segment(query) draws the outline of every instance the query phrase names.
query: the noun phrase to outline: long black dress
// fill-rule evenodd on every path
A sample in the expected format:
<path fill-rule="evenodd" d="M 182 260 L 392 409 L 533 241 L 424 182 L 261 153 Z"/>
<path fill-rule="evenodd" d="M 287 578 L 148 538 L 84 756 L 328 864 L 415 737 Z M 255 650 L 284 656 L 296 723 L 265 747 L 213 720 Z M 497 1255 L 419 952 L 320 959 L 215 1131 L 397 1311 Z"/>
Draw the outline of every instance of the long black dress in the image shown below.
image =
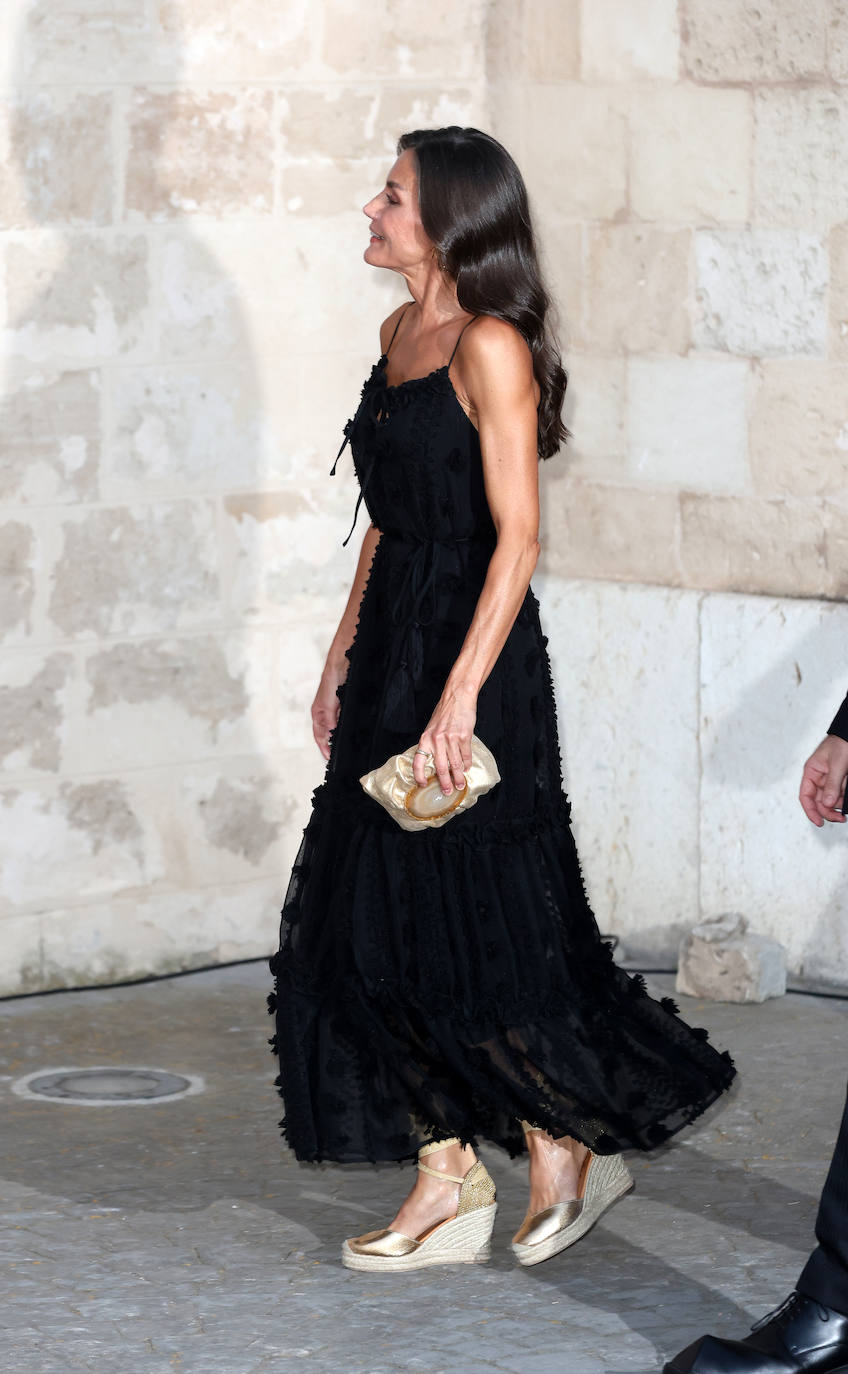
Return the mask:
<path fill-rule="evenodd" d="M 733 1079 L 733 1063 L 677 1017 L 673 1002 L 649 999 L 642 980 L 617 968 L 587 903 L 563 793 L 553 687 L 536 597 L 530 589 L 479 699 L 475 731 L 494 753 L 503 780 L 472 809 L 437 830 L 406 833 L 360 788 L 359 777 L 416 742 L 431 716 L 472 619 L 496 538 L 484 488 L 479 435 L 455 397 L 448 366 L 395 387 L 386 386 L 384 354 L 365 383 L 356 416 L 346 428 L 365 505 L 380 537 L 362 602 L 330 756 L 284 899 L 280 951 L 271 959 L 280 1091 L 285 1103 L 284 1135 L 300 1160 L 353 1162 L 403 1159 L 434 1137 L 489 1138 L 514 1154 L 522 1147 L 521 1118 L 582 1140 L 600 1154 L 655 1146 L 706 1109 Z"/>

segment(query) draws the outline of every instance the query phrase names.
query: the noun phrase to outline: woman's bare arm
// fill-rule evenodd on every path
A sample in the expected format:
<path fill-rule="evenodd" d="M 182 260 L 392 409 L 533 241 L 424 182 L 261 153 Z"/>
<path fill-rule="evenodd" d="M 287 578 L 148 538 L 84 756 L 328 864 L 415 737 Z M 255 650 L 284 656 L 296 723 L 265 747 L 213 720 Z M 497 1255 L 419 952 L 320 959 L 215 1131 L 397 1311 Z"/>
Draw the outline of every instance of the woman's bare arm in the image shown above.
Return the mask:
<path fill-rule="evenodd" d="M 435 770 L 444 793 L 464 785 L 464 772 L 470 765 L 477 696 L 498 658 L 525 597 L 538 558 L 539 507 L 537 437 L 537 393 L 529 349 L 513 327 L 490 317 L 471 325 L 463 339 L 460 396 L 464 392 L 479 430 L 487 498 L 497 535 L 497 542 L 468 632 L 436 708 L 420 740 L 420 748 L 433 753 Z M 424 759 L 418 754 L 414 766 L 419 785 L 425 782 Z"/>
<path fill-rule="evenodd" d="M 325 759 L 330 757 L 330 735 L 337 722 L 340 706 L 336 689 L 345 681 L 349 665 L 346 652 L 353 643 L 362 598 L 368 581 L 371 565 L 380 537 L 380 531 L 371 524 L 364 535 L 351 589 L 346 606 L 328 652 L 318 689 L 311 708 L 314 738 Z"/>
<path fill-rule="evenodd" d="M 314 736 L 323 756 L 329 759 L 330 749 L 330 735 L 338 720 L 340 706 L 336 689 L 345 681 L 349 665 L 346 654 L 354 639 L 359 610 L 373 559 L 381 532 L 372 525 L 368 529 L 364 537 L 348 601 L 328 652 L 318 689 L 311 710 Z M 380 331 L 381 353 L 385 353 L 396 326 L 409 303 L 405 301 L 383 321 Z"/>

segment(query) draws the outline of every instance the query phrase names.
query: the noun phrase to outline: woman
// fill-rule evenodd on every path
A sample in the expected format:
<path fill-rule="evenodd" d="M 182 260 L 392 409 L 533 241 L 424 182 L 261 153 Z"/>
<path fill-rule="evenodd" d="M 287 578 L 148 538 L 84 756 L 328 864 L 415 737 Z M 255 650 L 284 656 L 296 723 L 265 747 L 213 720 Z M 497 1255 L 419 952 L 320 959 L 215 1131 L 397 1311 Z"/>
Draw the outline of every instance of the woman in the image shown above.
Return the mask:
<path fill-rule="evenodd" d="M 699 1114 L 728 1086 L 735 1070 L 705 1039 L 614 965 L 585 898 L 562 785 L 552 681 L 535 598 L 529 586 L 539 550 L 538 458 L 554 455 L 565 436 L 560 415 L 566 380 L 550 332 L 523 180 L 502 145 L 475 129 L 450 128 L 405 134 L 384 190 L 363 208 L 372 229 L 364 260 L 405 276 L 411 296 L 381 327 L 381 351 L 346 433 L 369 516 L 351 595 L 331 647 L 312 710 L 315 737 L 328 763 L 286 895 L 280 952 L 272 959 L 285 1136 L 300 1160 L 378 1161 L 420 1156 L 415 1185 L 388 1228 L 344 1242 L 342 1262 L 355 1269 L 396 1271 L 484 1257 L 495 1214 L 495 1187 L 473 1149 L 478 1134 L 517 1154 L 525 1137 L 530 1159 L 529 1213 L 512 1246 L 520 1263 L 533 1264 L 571 1245 L 633 1183 L 619 1156 L 623 1147 L 651 1148 Z M 465 784 L 473 732 L 494 752 L 501 783 L 441 828 L 408 834 L 360 787 L 359 777 L 415 744 L 414 774 L 419 786 L 434 772 L 446 796 Z"/>

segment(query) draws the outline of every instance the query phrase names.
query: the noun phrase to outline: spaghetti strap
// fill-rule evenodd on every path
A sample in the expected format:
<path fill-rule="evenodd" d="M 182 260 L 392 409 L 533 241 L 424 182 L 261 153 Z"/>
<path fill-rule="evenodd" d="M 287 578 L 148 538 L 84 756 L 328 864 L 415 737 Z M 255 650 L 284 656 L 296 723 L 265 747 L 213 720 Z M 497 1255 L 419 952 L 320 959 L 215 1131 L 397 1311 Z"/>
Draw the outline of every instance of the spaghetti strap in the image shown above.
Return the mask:
<path fill-rule="evenodd" d="M 405 305 L 397 321 L 388 346 L 383 356 L 387 359 L 401 324 L 412 302 L 405 303 Z"/>
<path fill-rule="evenodd" d="M 449 371 L 459 347 L 463 334 L 469 326 L 477 317 L 476 315 L 464 325 L 459 334 L 456 341 L 447 366 L 447 371 Z"/>

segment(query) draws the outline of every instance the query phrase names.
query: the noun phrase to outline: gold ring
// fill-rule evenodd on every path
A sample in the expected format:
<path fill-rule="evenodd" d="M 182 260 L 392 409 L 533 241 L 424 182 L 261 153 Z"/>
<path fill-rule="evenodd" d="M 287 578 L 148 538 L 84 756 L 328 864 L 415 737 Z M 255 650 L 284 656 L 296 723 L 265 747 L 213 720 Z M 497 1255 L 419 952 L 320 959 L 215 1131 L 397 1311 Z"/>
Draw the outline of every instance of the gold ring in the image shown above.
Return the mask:
<path fill-rule="evenodd" d="M 432 753 L 419 748 L 414 751 L 416 756 L 420 754 L 424 756 L 427 760 L 432 761 L 434 757 Z"/>

